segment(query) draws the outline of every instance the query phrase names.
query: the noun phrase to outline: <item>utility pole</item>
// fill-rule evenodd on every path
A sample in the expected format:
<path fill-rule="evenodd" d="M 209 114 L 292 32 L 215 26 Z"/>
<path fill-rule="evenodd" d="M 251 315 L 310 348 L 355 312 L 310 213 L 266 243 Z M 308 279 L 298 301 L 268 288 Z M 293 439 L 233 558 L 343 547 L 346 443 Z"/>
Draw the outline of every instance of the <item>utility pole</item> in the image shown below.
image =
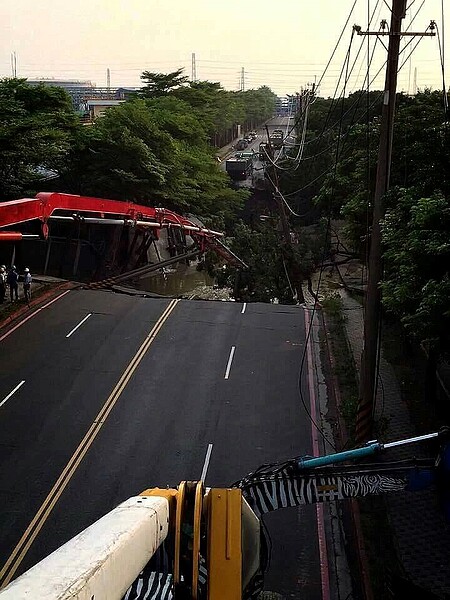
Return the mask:
<path fill-rule="evenodd" d="M 290 226 L 286 213 L 285 206 L 279 190 L 279 185 L 277 169 L 273 163 L 274 159 L 274 154 L 272 145 L 270 141 L 268 126 L 266 125 L 266 132 L 268 140 L 267 150 L 266 150 L 270 163 L 266 168 L 272 193 L 275 200 L 280 218 L 283 240 L 283 244 L 281 249 L 285 260 L 285 267 L 289 277 L 289 282 L 293 284 L 297 295 L 297 302 L 302 303 L 305 301 L 301 284 L 301 273 L 293 251 Z"/>
<path fill-rule="evenodd" d="M 291 246 L 291 241 L 290 228 L 284 205 L 279 192 L 279 186 L 277 170 L 273 163 L 274 159 L 274 155 L 273 148 L 270 141 L 268 126 L 265 126 L 268 140 L 267 153 L 271 164 L 265 168 L 270 173 L 269 177 L 269 181 L 277 206 L 280 217 L 284 240 L 286 246 Z"/>
<path fill-rule="evenodd" d="M 414 36 L 434 35 L 434 33 L 401 33 L 401 25 L 406 13 L 406 0 L 392 0 L 392 7 L 390 28 L 388 32 L 362 32 L 358 26 L 354 27 L 359 35 L 389 35 L 389 40 L 379 147 L 372 222 L 364 320 L 364 343 L 361 360 L 359 399 L 356 426 L 356 438 L 359 443 L 369 440 L 372 435 L 376 385 L 381 307 L 381 297 L 380 284 L 382 277 L 382 248 L 381 221 L 384 217 L 385 211 L 384 197 L 389 187 L 397 81 L 400 42 L 402 35 Z"/>
<path fill-rule="evenodd" d="M 243 66 L 241 69 L 241 80 L 240 91 L 244 92 L 245 90 L 245 71 Z"/>

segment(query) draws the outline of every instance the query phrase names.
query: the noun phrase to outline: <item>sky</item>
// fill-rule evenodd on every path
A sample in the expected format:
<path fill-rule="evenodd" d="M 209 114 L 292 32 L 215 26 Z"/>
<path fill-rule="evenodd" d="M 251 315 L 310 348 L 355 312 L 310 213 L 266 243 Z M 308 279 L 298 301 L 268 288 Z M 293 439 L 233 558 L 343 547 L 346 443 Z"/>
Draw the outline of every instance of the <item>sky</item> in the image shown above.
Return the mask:
<path fill-rule="evenodd" d="M 187 76 L 192 77 L 192 56 L 194 52 L 197 79 L 218 81 L 227 89 L 238 90 L 243 67 L 245 90 L 267 84 L 278 95 L 292 94 L 314 82 L 320 82 L 319 94 L 325 97 L 362 88 L 369 54 L 371 89 L 382 89 L 386 49 L 371 36 L 369 51 L 367 37 L 352 35 L 352 25 L 357 24 L 367 31 L 368 15 L 374 14 L 370 30 L 378 30 L 381 19 L 390 19 L 391 0 L 84 0 L 0 0 L 0 77 L 12 76 L 11 53 L 15 52 L 18 77 L 90 80 L 98 86 L 106 86 L 109 67 L 112 87 L 141 85 L 140 75 L 143 70 L 167 72 L 183 67 Z M 399 74 L 398 89 L 410 93 L 426 87 L 442 90 L 442 70 L 437 36 L 420 38 L 404 38 L 403 44 L 410 43 L 402 54 L 400 63 L 405 62 Z M 449 0 L 407 0 L 408 11 L 403 26 L 411 31 L 424 31 L 432 19 L 437 23 L 445 59 L 446 86 L 449 87 L 450 77 L 446 62 L 450 55 L 450 4 L 442 21 L 442 6 Z M 347 82 L 339 76 L 345 64 L 345 55 L 350 47 L 350 57 Z M 343 30 L 342 39 L 325 74 L 324 69 Z M 354 8 L 346 27 L 344 25 L 354 4 Z M 409 54 L 418 41 L 417 47 L 409 59 Z"/>

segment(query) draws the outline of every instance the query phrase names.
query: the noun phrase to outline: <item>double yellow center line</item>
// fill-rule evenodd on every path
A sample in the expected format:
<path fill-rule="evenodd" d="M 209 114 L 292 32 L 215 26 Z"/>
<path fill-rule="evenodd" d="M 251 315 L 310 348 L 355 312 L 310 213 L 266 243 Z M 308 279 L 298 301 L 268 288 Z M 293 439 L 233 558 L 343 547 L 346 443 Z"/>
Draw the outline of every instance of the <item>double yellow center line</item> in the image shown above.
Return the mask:
<path fill-rule="evenodd" d="M 4 587 L 10 582 L 32 544 L 42 528 L 52 510 L 83 459 L 127 384 L 133 375 L 151 344 L 179 301 L 175 299 L 171 301 L 154 326 L 130 362 L 108 398 L 94 420 L 91 426 L 68 462 L 66 466 L 16 546 L 0 572 L 0 588 Z"/>

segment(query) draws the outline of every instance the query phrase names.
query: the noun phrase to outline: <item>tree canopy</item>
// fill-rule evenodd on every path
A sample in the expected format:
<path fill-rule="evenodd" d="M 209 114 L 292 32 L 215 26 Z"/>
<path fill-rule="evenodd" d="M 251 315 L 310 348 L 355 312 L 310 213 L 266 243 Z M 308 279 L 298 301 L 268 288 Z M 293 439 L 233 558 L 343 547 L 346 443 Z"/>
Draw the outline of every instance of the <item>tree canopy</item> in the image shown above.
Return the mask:
<path fill-rule="evenodd" d="M 449 350 L 450 318 L 448 304 L 450 257 L 450 140 L 449 123 L 443 109 L 442 92 L 425 90 L 413 96 L 398 94 L 397 99 L 391 172 L 391 192 L 385 196 L 386 215 L 383 230 L 385 276 L 382 285 L 384 307 L 401 321 L 410 336 L 440 351 Z M 354 250 L 364 257 L 370 240 L 370 224 L 372 220 L 372 204 L 377 166 L 382 92 L 373 91 L 369 94 L 363 91 L 340 100 L 318 98 L 311 106 L 306 141 L 301 162 L 292 170 L 292 160 L 282 165 L 288 169 L 280 177 L 284 191 L 288 194 L 295 210 L 303 200 L 302 213 L 319 206 L 324 216 L 345 219 L 347 238 Z M 304 124 L 300 118 L 298 133 Z"/>
<path fill-rule="evenodd" d="M 78 120 L 73 111 L 70 98 L 62 88 L 41 85 L 37 86 L 29 86 L 24 79 L 1 79 L 0 84 L 0 198 L 4 200 L 16 198 L 37 186 L 52 173 L 56 174 L 64 163 L 70 149 L 72 136 L 78 125 Z"/>
<path fill-rule="evenodd" d="M 441 193 L 437 192 L 430 197 L 422 197 L 417 188 L 391 190 L 392 201 L 383 225 L 384 256 L 386 264 L 386 271 L 382 286 L 384 303 L 387 308 L 399 318 L 411 336 L 432 346 L 439 351 L 450 352 L 450 203 Z"/>

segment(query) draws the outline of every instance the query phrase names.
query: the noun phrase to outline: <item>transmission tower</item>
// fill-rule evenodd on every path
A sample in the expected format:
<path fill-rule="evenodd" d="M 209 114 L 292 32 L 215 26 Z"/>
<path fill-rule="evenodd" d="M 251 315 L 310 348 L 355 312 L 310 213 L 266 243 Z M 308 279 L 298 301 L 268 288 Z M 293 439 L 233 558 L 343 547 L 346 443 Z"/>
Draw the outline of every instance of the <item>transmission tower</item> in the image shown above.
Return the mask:
<path fill-rule="evenodd" d="M 12 77 L 15 78 L 17 77 L 17 58 L 16 53 L 14 50 L 11 54 L 11 65 Z"/>
<path fill-rule="evenodd" d="M 244 92 L 245 90 L 245 70 L 243 66 L 241 69 L 240 87 L 240 91 Z"/>
<path fill-rule="evenodd" d="M 191 76 L 191 80 L 192 82 L 196 82 L 197 78 L 196 71 L 196 57 L 195 53 L 192 53 L 192 63 Z"/>

